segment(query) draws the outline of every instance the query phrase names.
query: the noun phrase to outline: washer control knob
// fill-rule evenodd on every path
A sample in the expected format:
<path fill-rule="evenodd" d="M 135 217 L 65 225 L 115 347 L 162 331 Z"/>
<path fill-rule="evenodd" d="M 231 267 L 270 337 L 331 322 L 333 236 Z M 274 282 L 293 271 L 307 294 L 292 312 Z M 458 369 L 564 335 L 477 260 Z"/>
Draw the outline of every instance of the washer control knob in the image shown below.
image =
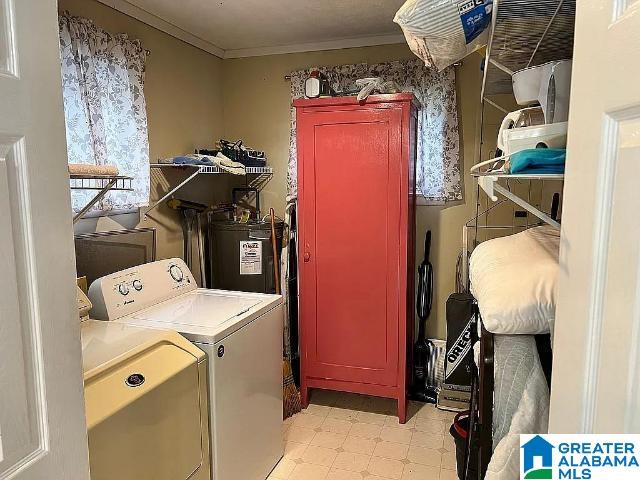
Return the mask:
<path fill-rule="evenodd" d="M 132 283 L 133 288 L 137 291 L 141 291 L 143 289 L 143 285 L 141 281 L 139 280 L 134 280 Z"/>
<path fill-rule="evenodd" d="M 176 265 L 171 265 L 169 269 L 169 272 L 172 278 L 177 282 L 182 282 L 184 278 L 184 274 L 182 270 Z"/>
<path fill-rule="evenodd" d="M 124 283 L 121 283 L 118 287 L 118 291 L 121 295 L 125 296 L 128 295 L 129 291 L 129 290 L 128 286 Z"/>

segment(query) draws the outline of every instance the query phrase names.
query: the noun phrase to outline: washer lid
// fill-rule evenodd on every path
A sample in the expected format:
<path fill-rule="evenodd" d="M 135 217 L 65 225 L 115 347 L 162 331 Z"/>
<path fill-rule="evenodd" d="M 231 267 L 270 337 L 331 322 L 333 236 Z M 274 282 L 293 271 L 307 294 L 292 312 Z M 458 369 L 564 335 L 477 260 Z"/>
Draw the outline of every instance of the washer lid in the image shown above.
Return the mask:
<path fill-rule="evenodd" d="M 137 327 L 115 322 L 91 320 L 81 321 L 82 362 L 85 381 L 120 365 L 125 364 L 142 352 L 154 348 L 158 345 L 170 345 L 189 353 L 198 362 L 204 359 L 204 353 L 175 332 L 169 329 L 155 329 Z"/>
<path fill-rule="evenodd" d="M 282 303 L 282 297 L 278 295 L 272 295 L 253 293 L 203 289 L 198 289 L 169 300 L 118 320 L 133 325 L 176 330 L 192 341 L 204 343 L 214 343 L 237 330 L 265 312 Z"/>

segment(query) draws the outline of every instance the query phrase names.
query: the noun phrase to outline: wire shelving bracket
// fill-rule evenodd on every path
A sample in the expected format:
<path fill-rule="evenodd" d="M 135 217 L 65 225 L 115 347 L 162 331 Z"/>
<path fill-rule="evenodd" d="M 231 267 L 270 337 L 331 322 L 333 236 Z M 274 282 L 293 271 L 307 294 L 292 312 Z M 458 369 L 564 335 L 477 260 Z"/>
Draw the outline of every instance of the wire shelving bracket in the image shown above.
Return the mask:
<path fill-rule="evenodd" d="M 217 166 L 178 164 L 168 164 L 156 163 L 149 166 L 153 169 L 178 169 L 183 170 L 192 168 L 193 172 L 177 185 L 172 188 L 146 210 L 145 217 L 151 211 L 168 199 L 199 175 L 234 175 Z M 260 188 L 269 181 L 273 174 L 273 167 L 245 167 L 245 177 L 250 176 L 254 177 L 247 183 L 248 187 Z"/>
<path fill-rule="evenodd" d="M 114 175 L 96 175 L 70 174 L 70 190 L 93 190 L 97 192 L 87 204 L 73 216 L 73 224 L 75 224 L 98 202 L 110 191 L 133 191 L 132 183 L 133 178 L 128 176 Z"/>

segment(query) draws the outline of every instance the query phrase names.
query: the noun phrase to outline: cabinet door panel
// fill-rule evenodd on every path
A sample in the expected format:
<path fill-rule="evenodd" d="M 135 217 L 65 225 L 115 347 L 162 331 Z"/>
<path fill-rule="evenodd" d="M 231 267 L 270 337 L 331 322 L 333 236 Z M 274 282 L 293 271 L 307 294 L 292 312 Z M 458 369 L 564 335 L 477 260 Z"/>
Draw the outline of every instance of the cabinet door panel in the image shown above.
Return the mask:
<path fill-rule="evenodd" d="M 300 123 L 302 167 L 302 256 L 309 255 L 301 267 L 302 282 L 301 299 L 307 372 L 309 376 L 392 386 L 397 384 L 399 317 L 399 266 L 401 169 L 401 111 L 397 109 L 360 109 L 353 111 L 304 113 Z"/>

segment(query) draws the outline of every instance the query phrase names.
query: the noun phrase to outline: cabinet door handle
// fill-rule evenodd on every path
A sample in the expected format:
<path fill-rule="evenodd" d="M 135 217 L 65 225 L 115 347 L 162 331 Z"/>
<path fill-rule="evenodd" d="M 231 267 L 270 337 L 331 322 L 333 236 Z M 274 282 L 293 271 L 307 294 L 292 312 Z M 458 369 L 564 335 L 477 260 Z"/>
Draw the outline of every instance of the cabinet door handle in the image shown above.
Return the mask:
<path fill-rule="evenodd" d="M 311 254 L 309 252 L 305 252 L 303 258 L 304 258 L 304 262 L 306 263 L 310 262 Z"/>

